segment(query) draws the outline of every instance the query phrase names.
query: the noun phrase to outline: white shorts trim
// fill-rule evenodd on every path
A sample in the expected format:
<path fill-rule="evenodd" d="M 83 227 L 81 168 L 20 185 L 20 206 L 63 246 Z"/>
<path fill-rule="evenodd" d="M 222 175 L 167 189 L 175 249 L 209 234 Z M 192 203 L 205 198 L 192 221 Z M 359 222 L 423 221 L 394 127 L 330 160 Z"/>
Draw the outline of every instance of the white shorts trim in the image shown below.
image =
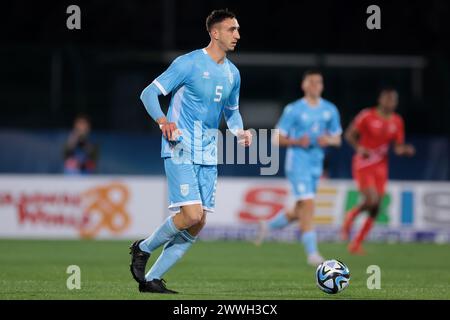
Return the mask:
<path fill-rule="evenodd" d="M 203 206 L 203 210 L 208 213 L 212 213 L 216 210 L 214 208 L 204 207 Z"/>
<path fill-rule="evenodd" d="M 297 201 L 312 199 L 316 198 L 315 197 L 315 194 L 311 193 L 309 193 L 307 194 L 298 196 L 294 199 Z"/>
<path fill-rule="evenodd" d="M 225 108 L 229 110 L 238 110 L 239 109 L 239 105 L 235 106 L 226 106 Z"/>
<path fill-rule="evenodd" d="M 181 202 L 170 204 L 168 208 L 171 212 L 175 213 L 180 212 L 182 206 L 185 206 L 195 204 L 202 204 L 202 201 L 200 200 L 193 200 L 189 201 Z"/>
<path fill-rule="evenodd" d="M 168 93 L 167 92 L 161 84 L 155 79 L 152 83 L 156 85 L 156 86 L 163 94 L 165 97 Z"/>

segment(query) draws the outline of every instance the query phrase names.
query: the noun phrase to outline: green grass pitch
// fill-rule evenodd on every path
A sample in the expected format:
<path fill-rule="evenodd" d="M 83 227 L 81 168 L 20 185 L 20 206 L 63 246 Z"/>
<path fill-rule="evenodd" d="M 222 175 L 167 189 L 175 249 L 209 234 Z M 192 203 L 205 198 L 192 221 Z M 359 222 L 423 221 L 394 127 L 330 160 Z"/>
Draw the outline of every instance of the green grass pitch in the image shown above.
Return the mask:
<path fill-rule="evenodd" d="M 350 286 L 340 294 L 330 295 L 321 292 L 315 285 L 314 274 L 315 268 L 306 265 L 302 245 L 293 243 L 265 243 L 261 248 L 245 242 L 209 242 L 199 241 L 166 276 L 168 287 L 182 292 L 178 295 L 143 294 L 138 292 L 137 287 L 129 272 L 128 241 L 53 241 L 31 240 L 0 240 L 0 299 L 257 299 L 450 299 L 450 246 L 430 244 L 366 244 L 367 256 L 350 256 L 342 243 L 321 243 L 320 248 L 325 257 L 340 259 L 349 266 L 351 273 Z M 69 275 L 65 271 L 69 265 L 78 265 L 81 269 L 81 290 L 68 290 L 65 284 Z M 365 272 L 369 265 L 378 265 L 381 269 L 381 290 L 368 290 L 366 284 L 369 275 Z M 150 257 L 153 264 L 160 251 Z"/>

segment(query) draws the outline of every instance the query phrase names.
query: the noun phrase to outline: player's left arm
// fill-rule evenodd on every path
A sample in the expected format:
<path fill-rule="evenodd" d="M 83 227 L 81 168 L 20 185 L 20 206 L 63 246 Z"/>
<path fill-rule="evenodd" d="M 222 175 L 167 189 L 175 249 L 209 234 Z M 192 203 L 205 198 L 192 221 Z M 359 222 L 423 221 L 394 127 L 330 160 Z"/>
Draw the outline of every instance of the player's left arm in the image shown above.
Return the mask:
<path fill-rule="evenodd" d="M 238 139 L 238 143 L 243 146 L 250 146 L 252 142 L 252 133 L 248 130 L 244 130 L 243 121 L 239 109 L 240 80 L 240 76 L 237 72 L 237 78 L 234 86 L 223 112 L 227 125 L 229 129 Z"/>
<path fill-rule="evenodd" d="M 415 149 L 413 145 L 405 143 L 404 124 L 402 117 L 398 117 L 397 126 L 398 126 L 396 135 L 394 139 L 394 153 L 398 156 L 405 156 L 410 157 L 414 155 L 415 153 Z"/>
<path fill-rule="evenodd" d="M 332 146 L 337 147 L 341 146 L 342 142 L 342 129 L 340 121 L 340 116 L 338 111 L 336 107 L 333 107 L 331 111 L 331 115 L 330 119 L 327 123 L 327 133 L 319 137 L 317 141 L 321 147 L 325 147 Z"/>

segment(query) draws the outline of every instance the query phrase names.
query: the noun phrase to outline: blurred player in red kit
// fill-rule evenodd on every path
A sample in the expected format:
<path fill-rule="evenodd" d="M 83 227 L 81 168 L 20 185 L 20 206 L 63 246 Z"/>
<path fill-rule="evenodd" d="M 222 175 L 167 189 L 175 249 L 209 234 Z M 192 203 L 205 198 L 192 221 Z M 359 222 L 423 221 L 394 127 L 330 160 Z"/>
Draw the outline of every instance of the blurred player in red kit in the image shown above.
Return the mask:
<path fill-rule="evenodd" d="M 355 150 L 352 163 L 352 174 L 363 197 L 363 201 L 347 213 L 341 231 L 341 236 L 343 240 L 349 239 L 352 224 L 357 215 L 366 210 L 369 214 L 359 231 L 349 244 L 348 249 L 352 254 L 364 254 L 362 243 L 371 229 L 378 213 L 388 177 L 388 154 L 389 146 L 393 144 L 395 154 L 399 156 L 414 156 L 415 148 L 411 145 L 404 143 L 404 123 L 402 117 L 395 112 L 398 102 L 398 92 L 392 88 L 384 88 L 379 94 L 377 106 L 362 110 L 355 118 L 345 132 L 345 139 Z"/>

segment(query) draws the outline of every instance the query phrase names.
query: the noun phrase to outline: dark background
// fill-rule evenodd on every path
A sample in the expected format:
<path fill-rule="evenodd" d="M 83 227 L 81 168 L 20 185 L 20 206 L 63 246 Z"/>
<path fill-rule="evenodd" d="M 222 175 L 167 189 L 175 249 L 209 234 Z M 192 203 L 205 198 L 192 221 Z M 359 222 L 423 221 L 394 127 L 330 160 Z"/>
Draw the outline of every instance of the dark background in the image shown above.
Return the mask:
<path fill-rule="evenodd" d="M 2 4 L 0 63 L 0 103 L 1 107 L 0 128 L 4 133 L 30 132 L 46 136 L 69 129 L 76 114 L 87 113 L 92 118 L 95 132 L 105 135 L 119 134 L 125 142 L 124 133 L 152 141 L 150 158 L 157 159 L 159 132 L 138 99 L 142 89 L 164 70 L 174 56 L 206 46 L 210 40 L 205 28 L 205 19 L 212 9 L 227 8 L 236 13 L 241 27 L 241 38 L 236 53 L 230 56 L 240 70 L 242 79 L 241 108 L 246 125 L 256 128 L 272 128 L 284 105 L 300 96 L 299 83 L 303 71 L 312 67 L 321 69 L 325 76 L 325 96 L 339 107 L 344 128 L 360 109 L 375 104 L 378 89 L 384 85 L 393 85 L 399 89 L 401 99 L 398 111 L 405 119 L 408 138 L 424 147 L 420 151 L 433 154 L 440 159 L 444 174 L 422 176 L 409 173 L 399 177 L 422 179 L 448 179 L 449 164 L 441 161 L 448 157 L 450 126 L 450 71 L 449 28 L 450 3 L 445 1 L 219 1 L 155 0 L 151 1 L 61 1 L 57 3 L 42 1 L 16 1 Z M 417 58 L 425 63 L 418 69 L 403 67 L 373 67 L 329 66 L 325 62 L 330 54 L 357 56 L 362 55 Z M 239 62 L 239 55 L 251 53 L 313 55 L 318 63 L 310 66 L 251 65 Z M 81 30 L 67 30 L 66 25 L 66 7 L 75 3 L 81 7 Z M 3 158 L 0 162 L 1 171 L 14 171 L 10 164 L 18 154 L 15 150 L 6 157 L 4 147 L 14 150 L 11 136 L 0 136 Z M 381 7 L 381 30 L 367 30 L 366 25 L 366 9 L 371 3 Z M 263 102 L 269 102 L 273 114 L 252 112 Z M 352 152 L 344 145 L 340 158 L 347 159 Z M 43 165 L 37 172 L 57 170 Z M 341 170 L 344 174 L 331 174 L 347 178 L 349 171 Z M 429 158 L 420 161 L 434 167 Z M 138 173 L 124 168 L 115 171 Z M 37 171 L 31 168 L 16 171 Z M 443 148 L 445 154 L 436 156 Z M 167 105 L 167 97 L 161 104 Z"/>

